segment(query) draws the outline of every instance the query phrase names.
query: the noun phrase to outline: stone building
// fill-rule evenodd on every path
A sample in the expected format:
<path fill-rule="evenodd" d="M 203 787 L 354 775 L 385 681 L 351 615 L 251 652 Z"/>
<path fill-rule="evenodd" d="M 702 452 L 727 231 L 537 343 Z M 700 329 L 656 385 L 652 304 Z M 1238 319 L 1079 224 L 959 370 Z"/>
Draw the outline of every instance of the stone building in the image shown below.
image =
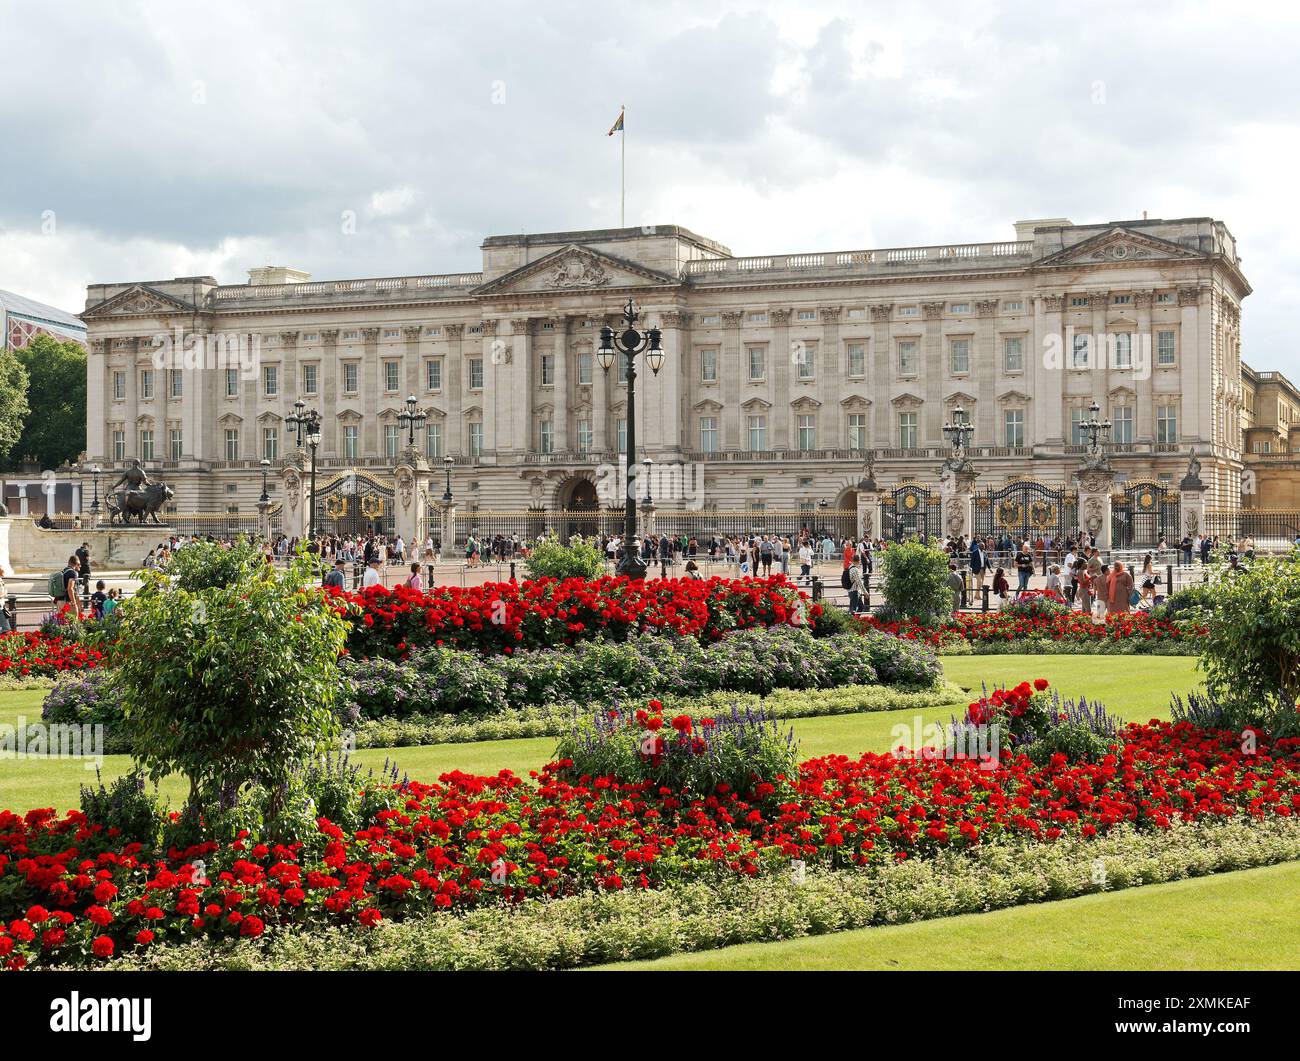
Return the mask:
<path fill-rule="evenodd" d="M 595 356 L 601 324 L 615 322 L 627 298 L 662 332 L 667 361 L 657 377 L 641 368 L 637 381 L 637 457 L 652 457 L 659 520 L 700 531 L 732 514 L 856 512 L 859 487 L 874 487 L 872 507 L 911 484 L 928 490 L 950 450 L 942 428 L 960 412 L 974 429 L 967 450 L 982 490 L 1029 479 L 1069 500 L 1094 402 L 1111 425 L 1116 489 L 1141 481 L 1174 497 L 1192 453 L 1198 455 L 1207 506 L 1230 508 L 1239 504 L 1245 420 L 1239 309 L 1249 290 L 1233 236 L 1220 220 L 1190 218 L 1075 225 L 1063 219 L 1020 222 L 1005 242 L 736 257 L 722 244 L 674 226 L 487 237 L 479 272 L 320 282 L 289 268 L 256 269 L 249 285 L 222 285 L 210 277 L 104 283 L 88 287 L 88 459 L 111 473 L 135 457 L 175 487 L 174 511 L 255 519 L 266 459 L 272 505 L 285 528 L 303 526 L 307 480 L 285 418 L 301 400 L 321 415 L 317 494 L 318 529 L 353 528 L 363 496 L 372 496 L 366 525 L 389 527 L 401 493 L 413 498 L 421 533 L 445 487 L 442 465 L 448 455 L 460 530 L 504 528 L 511 519 L 619 505 L 604 481 L 621 460 L 629 410 L 621 369 L 603 373 Z M 413 447 L 404 411 L 409 394 L 425 417 Z"/>

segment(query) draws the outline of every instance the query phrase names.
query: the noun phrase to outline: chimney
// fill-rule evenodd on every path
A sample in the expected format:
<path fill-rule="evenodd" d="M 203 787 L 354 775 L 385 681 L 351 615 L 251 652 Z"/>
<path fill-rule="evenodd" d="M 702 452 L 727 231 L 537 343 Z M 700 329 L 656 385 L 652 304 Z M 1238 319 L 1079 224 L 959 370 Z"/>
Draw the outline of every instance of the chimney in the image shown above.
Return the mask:
<path fill-rule="evenodd" d="M 1073 224 L 1068 218 L 1048 218 L 1046 219 L 1033 219 L 1018 221 L 1014 223 L 1015 232 L 1017 241 L 1026 241 L 1034 239 L 1034 230 L 1041 227 L 1046 228 L 1050 227 L 1069 226 Z"/>
<path fill-rule="evenodd" d="M 301 283 L 305 282 L 310 279 L 310 273 L 282 266 L 265 266 L 248 270 L 249 284 L 254 286 Z"/>

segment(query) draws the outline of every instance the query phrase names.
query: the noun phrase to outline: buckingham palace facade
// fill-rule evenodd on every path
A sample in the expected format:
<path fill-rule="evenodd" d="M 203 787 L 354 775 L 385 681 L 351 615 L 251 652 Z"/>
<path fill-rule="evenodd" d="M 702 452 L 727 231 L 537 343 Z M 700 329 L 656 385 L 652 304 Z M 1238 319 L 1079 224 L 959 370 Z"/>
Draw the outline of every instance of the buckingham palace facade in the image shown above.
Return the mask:
<path fill-rule="evenodd" d="M 357 477 L 392 487 L 398 468 L 423 457 L 420 497 L 426 511 L 444 491 L 444 458 L 460 513 L 569 511 L 593 504 L 602 474 L 619 466 L 627 429 L 626 381 L 595 358 L 601 325 L 615 324 L 627 299 L 662 333 L 666 358 L 659 374 L 639 371 L 636 396 L 636 452 L 675 476 L 655 497 L 660 511 L 851 510 L 867 463 L 880 491 L 933 482 L 949 449 L 942 428 L 960 411 L 973 430 L 967 451 L 984 487 L 1025 478 L 1064 488 L 1078 469 L 1093 404 L 1110 423 L 1115 480 L 1160 483 L 1173 492 L 1195 452 L 1210 506 L 1236 506 L 1243 460 L 1240 302 L 1250 292 L 1232 234 L 1220 220 L 1189 218 L 1074 225 L 1063 219 L 1020 222 L 1007 242 L 735 257 L 724 245 L 674 226 L 487 237 L 478 272 L 321 282 L 287 267 L 252 270 L 249 284 L 225 285 L 210 277 L 94 284 L 87 293 L 89 356 L 87 462 L 112 475 L 135 459 L 174 488 L 173 513 L 255 514 L 267 474 L 271 502 L 282 512 L 303 471 L 286 419 L 300 400 L 321 415 L 317 487 L 324 494 Z M 424 416 L 413 442 L 407 396 Z M 317 507 L 324 525 L 344 510 Z"/>

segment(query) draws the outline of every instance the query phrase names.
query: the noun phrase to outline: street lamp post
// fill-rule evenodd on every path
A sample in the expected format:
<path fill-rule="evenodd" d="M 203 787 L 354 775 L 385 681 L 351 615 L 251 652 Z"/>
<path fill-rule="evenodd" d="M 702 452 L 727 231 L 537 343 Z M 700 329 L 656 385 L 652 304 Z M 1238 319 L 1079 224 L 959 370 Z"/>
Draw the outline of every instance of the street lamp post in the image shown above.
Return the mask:
<path fill-rule="evenodd" d="M 98 490 L 99 478 L 101 471 L 99 464 L 92 464 L 89 469 L 92 475 L 93 487 L 93 496 L 90 511 L 92 519 L 92 527 L 97 527 L 100 510 L 100 506 Z"/>
<path fill-rule="evenodd" d="M 1102 452 L 1102 446 L 1109 443 L 1109 437 L 1113 426 L 1109 420 L 1099 421 L 1097 417 L 1100 410 L 1099 404 L 1095 401 L 1089 406 L 1090 419 L 1079 425 L 1088 438 L 1088 450 L 1090 455 L 1097 456 Z"/>
<path fill-rule="evenodd" d="M 446 487 L 442 499 L 444 503 L 449 504 L 453 501 L 453 497 L 451 485 L 451 472 L 454 461 L 450 455 L 446 455 L 443 459 L 446 475 Z"/>
<path fill-rule="evenodd" d="M 262 469 L 262 491 L 259 500 L 259 504 L 263 505 L 267 505 L 270 501 L 268 485 L 268 471 L 271 463 L 268 459 L 264 458 L 259 462 Z"/>
<path fill-rule="evenodd" d="M 317 450 L 321 441 L 321 421 L 319 413 L 316 409 L 307 409 L 304 402 L 300 399 L 294 403 L 294 412 L 285 418 L 291 432 L 295 433 L 297 447 L 301 449 L 305 441 L 310 451 L 309 524 L 308 537 L 314 540 L 316 533 L 316 478 Z"/>
<path fill-rule="evenodd" d="M 408 429 L 408 447 L 414 448 L 415 443 L 415 434 L 417 430 L 422 430 L 426 424 L 427 418 L 427 413 L 417 408 L 417 399 L 413 394 L 406 399 L 405 410 L 398 415 L 399 428 Z"/>
<path fill-rule="evenodd" d="M 951 444 L 953 458 L 961 458 L 974 431 L 974 426 L 967 422 L 965 409 L 959 406 L 954 409 L 952 420 L 944 425 L 942 432 Z"/>
<path fill-rule="evenodd" d="M 647 365 L 656 376 L 664 362 L 660 330 L 652 326 L 644 335 L 635 328 L 638 317 L 633 301 L 629 298 L 622 315 L 626 327 L 618 334 L 609 326 L 602 327 L 597 357 L 605 374 L 614 365 L 616 355 L 620 354 L 626 358 L 627 389 L 627 418 L 625 464 L 627 483 L 625 501 L 623 547 L 622 556 L 616 568 L 617 573 L 631 579 L 645 579 L 647 566 L 638 553 L 635 542 L 636 532 L 636 496 L 632 471 L 636 458 L 635 384 L 636 376 L 636 356 L 645 351 Z"/>

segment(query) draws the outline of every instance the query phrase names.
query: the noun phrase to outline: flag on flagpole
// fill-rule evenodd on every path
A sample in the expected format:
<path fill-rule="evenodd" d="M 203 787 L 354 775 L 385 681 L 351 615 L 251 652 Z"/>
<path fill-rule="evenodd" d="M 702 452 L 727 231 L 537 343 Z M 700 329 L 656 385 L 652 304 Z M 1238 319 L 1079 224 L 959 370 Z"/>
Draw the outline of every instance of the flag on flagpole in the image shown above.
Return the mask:
<path fill-rule="evenodd" d="M 613 125 L 610 129 L 607 135 L 612 136 L 616 132 L 622 132 L 624 129 L 624 123 L 625 109 L 621 109 L 618 117 Z"/>

